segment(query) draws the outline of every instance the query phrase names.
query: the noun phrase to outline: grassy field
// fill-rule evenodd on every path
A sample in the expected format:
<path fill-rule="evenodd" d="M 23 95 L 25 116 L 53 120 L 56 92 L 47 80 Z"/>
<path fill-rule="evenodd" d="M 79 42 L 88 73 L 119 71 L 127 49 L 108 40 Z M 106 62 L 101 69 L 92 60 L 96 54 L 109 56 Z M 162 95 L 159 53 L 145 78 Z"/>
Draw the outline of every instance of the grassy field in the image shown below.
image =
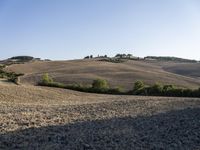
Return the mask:
<path fill-rule="evenodd" d="M 66 83 L 75 82 L 81 82 L 90 83 L 92 79 L 101 78 L 107 79 L 113 86 L 122 85 L 127 88 L 131 88 L 135 80 L 141 79 L 148 83 L 159 81 L 176 84 L 183 86 L 197 87 L 200 84 L 198 80 L 190 77 L 186 77 L 167 72 L 163 68 L 165 64 L 158 64 L 135 61 L 131 61 L 115 64 L 116 63 L 103 62 L 92 60 L 79 60 L 75 61 L 38 62 L 23 64 L 13 65 L 6 68 L 8 70 L 27 74 L 20 78 L 20 86 L 1 80 L 0 84 L 0 149 L 49 149 L 86 150 L 117 149 L 185 149 L 189 150 L 200 149 L 200 99 L 196 98 L 149 97 L 137 96 L 94 94 L 55 88 L 34 86 L 42 74 L 48 72 L 55 80 Z"/>

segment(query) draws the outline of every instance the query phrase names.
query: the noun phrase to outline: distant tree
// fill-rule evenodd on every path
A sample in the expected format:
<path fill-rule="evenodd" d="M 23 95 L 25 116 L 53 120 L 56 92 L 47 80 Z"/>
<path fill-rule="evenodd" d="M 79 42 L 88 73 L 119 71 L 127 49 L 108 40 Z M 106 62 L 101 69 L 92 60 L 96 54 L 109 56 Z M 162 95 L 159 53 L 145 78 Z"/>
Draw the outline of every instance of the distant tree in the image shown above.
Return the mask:
<path fill-rule="evenodd" d="M 164 85 L 163 88 L 163 92 L 165 92 L 165 93 L 174 89 L 175 89 L 175 86 L 173 85 Z"/>
<path fill-rule="evenodd" d="M 120 57 L 120 54 L 116 54 L 115 57 Z"/>
<path fill-rule="evenodd" d="M 124 56 L 121 54 L 116 54 L 115 58 L 116 57 L 121 58 Z"/>
<path fill-rule="evenodd" d="M 132 57 L 132 54 L 127 54 L 127 57 L 130 58 Z"/>
<path fill-rule="evenodd" d="M 45 84 L 52 83 L 53 81 L 53 79 L 48 75 L 50 74 L 46 73 L 42 76 L 42 83 Z"/>
<path fill-rule="evenodd" d="M 30 56 L 17 56 L 9 58 L 12 60 L 25 61 L 30 61 L 34 59 L 34 57 Z"/>
<path fill-rule="evenodd" d="M 135 91 L 144 87 L 145 86 L 143 81 L 136 81 L 134 85 L 134 89 L 133 90 Z"/>
<path fill-rule="evenodd" d="M 126 57 L 127 55 L 126 54 L 122 54 L 122 57 Z"/>
<path fill-rule="evenodd" d="M 145 90 L 145 85 L 143 81 L 136 81 L 133 88 L 133 93 L 137 95 L 145 94 L 146 93 Z"/>
<path fill-rule="evenodd" d="M 93 81 L 92 86 L 93 89 L 101 91 L 105 91 L 105 90 L 109 89 L 109 86 L 107 81 L 102 79 L 97 79 Z"/>
<path fill-rule="evenodd" d="M 94 58 L 93 57 L 93 55 L 90 55 L 90 59 Z"/>
<path fill-rule="evenodd" d="M 90 57 L 91 56 L 88 56 L 84 57 L 84 59 L 89 59 Z"/>
<path fill-rule="evenodd" d="M 152 86 L 151 86 L 149 90 L 150 90 L 151 95 L 162 95 L 163 89 L 163 85 L 160 84 L 160 83 L 156 83 Z"/>

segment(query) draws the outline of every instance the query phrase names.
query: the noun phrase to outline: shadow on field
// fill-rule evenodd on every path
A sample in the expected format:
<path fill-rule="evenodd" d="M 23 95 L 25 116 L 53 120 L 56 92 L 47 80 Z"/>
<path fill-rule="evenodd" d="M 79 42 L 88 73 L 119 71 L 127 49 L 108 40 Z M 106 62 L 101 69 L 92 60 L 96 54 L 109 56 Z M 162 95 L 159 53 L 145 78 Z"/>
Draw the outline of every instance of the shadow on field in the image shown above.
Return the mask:
<path fill-rule="evenodd" d="M 189 150 L 200 149 L 200 108 L 195 108 L 193 109 L 190 108 L 182 110 L 178 110 L 147 117 L 140 116 L 135 118 L 130 117 L 118 118 L 114 118 L 107 120 L 92 121 L 82 122 L 60 126 L 52 126 L 37 128 L 32 128 L 20 131 L 11 132 L 9 133 L 0 135 L 0 149 L 68 149 L 72 150 L 75 149 L 79 150 L 100 149 L 104 150 L 109 149 L 117 149 L 121 150 L 126 149 L 130 150 L 131 149 L 185 149 Z"/>

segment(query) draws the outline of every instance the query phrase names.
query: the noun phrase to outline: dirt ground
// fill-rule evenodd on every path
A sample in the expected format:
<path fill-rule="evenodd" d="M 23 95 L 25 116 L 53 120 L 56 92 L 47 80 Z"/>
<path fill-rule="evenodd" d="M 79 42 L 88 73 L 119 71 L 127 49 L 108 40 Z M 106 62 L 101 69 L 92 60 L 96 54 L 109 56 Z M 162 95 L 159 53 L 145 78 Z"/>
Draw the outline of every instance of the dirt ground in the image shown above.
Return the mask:
<path fill-rule="evenodd" d="M 39 149 L 44 150 L 44 149 L 87 150 L 100 150 L 113 149 L 120 150 L 125 149 L 129 150 L 136 149 L 182 149 L 189 150 L 200 149 L 200 99 L 190 98 L 145 97 L 133 96 L 125 96 L 105 95 L 84 93 L 61 89 L 23 85 L 0 84 L 0 149 L 15 149 L 24 150 L 31 149 L 35 150 Z"/>

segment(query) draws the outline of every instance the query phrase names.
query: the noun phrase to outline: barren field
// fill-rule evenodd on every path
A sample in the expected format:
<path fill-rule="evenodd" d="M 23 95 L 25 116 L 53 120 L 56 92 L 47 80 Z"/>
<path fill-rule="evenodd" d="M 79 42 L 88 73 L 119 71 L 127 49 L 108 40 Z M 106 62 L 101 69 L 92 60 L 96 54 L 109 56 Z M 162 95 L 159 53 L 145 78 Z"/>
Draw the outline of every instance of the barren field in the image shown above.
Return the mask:
<path fill-rule="evenodd" d="M 186 76 L 198 79 L 199 81 L 200 77 L 200 63 L 181 63 L 177 64 L 172 64 L 164 65 L 163 69 L 170 72 Z"/>
<path fill-rule="evenodd" d="M 139 96 L 111 95 L 84 93 L 63 89 L 34 86 L 42 74 L 48 72 L 57 81 L 67 83 L 76 82 L 74 81 L 89 83 L 96 78 L 103 78 L 108 80 L 113 86 L 122 85 L 127 88 L 132 87 L 134 81 L 140 79 L 148 83 L 159 81 L 170 83 L 176 83 L 181 86 L 198 87 L 199 81 L 191 77 L 186 77 L 163 71 L 164 64 L 154 64 L 145 62 L 129 61 L 121 64 L 117 64 L 92 60 L 80 60 L 76 61 L 38 62 L 17 65 L 13 65 L 7 68 L 8 70 L 26 74 L 21 79 L 21 85 L 16 85 L 0 80 L 0 149 L 38 150 L 56 150 L 64 149 L 67 150 L 109 150 L 156 149 L 172 149 L 193 150 L 200 149 L 200 99 L 196 98 L 143 97 Z"/>
<path fill-rule="evenodd" d="M 5 83 L 0 83 L 1 90 L 0 91 L 0 149 L 70 149 L 92 149 L 96 150 L 105 149 L 200 149 L 200 99 L 178 98 L 152 97 L 122 96 L 102 95 L 83 93 L 62 89 L 39 87 L 24 85 L 17 86 Z"/>
<path fill-rule="evenodd" d="M 136 61 L 130 60 L 126 62 L 122 63 L 114 63 L 98 61 L 94 59 L 92 60 L 85 60 L 63 61 L 41 62 L 36 62 L 17 65 L 13 65 L 7 68 L 7 70 L 25 74 L 25 76 L 21 77 L 21 82 L 24 84 L 37 84 L 41 77 L 45 73 L 49 73 L 53 77 L 55 81 L 65 83 L 67 84 L 72 83 L 76 83 L 91 84 L 94 79 L 100 78 L 108 80 L 108 81 L 112 87 L 119 86 L 123 87 L 125 89 L 132 89 L 133 85 L 136 80 L 143 80 L 147 84 L 152 84 L 156 82 L 167 84 L 174 84 L 181 87 L 197 88 L 200 84 L 200 80 L 196 78 L 189 76 L 184 76 L 184 74 L 178 74 L 170 69 L 166 69 L 166 67 L 170 68 L 172 64 L 166 63 L 161 63 L 159 62 L 155 63 L 151 63 L 143 61 Z M 177 66 L 177 68 L 183 68 L 178 66 Z M 172 63 L 175 65 L 178 63 Z"/>

